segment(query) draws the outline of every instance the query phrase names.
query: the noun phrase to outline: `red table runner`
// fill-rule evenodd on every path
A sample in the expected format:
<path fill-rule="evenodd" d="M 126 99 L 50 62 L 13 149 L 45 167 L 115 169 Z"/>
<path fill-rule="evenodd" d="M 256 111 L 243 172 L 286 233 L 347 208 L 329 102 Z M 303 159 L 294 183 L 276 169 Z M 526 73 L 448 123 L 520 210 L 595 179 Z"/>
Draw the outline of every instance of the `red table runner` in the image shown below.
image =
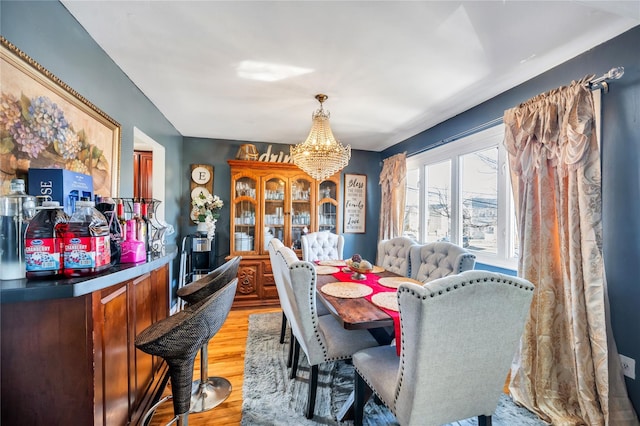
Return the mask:
<path fill-rule="evenodd" d="M 371 273 L 367 274 L 363 274 L 367 277 L 363 280 L 353 280 L 351 277 L 352 272 L 346 273 L 342 271 L 332 274 L 336 279 L 342 282 L 353 282 L 367 285 L 374 291 L 364 298 L 373 304 L 372 298 L 375 294 L 383 292 L 394 292 L 397 290 L 378 284 L 380 277 L 376 274 Z M 394 330 L 397 354 L 400 355 L 401 349 L 400 318 L 398 312 L 380 307 L 374 304 L 378 308 L 385 312 L 393 319 L 394 325 Z"/>

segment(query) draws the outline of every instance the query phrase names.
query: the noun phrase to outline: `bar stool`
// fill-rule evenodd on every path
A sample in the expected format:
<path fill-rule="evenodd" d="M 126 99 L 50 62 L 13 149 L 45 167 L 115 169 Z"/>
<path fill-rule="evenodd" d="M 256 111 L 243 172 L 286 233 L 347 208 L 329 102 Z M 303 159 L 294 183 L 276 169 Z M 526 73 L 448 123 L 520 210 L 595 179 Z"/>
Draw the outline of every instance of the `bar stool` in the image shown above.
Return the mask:
<path fill-rule="evenodd" d="M 174 412 L 175 416 L 169 424 L 176 422 L 178 426 L 187 426 L 191 400 L 191 392 L 195 357 L 199 349 L 217 333 L 225 321 L 231 308 L 235 295 L 238 279 L 234 278 L 216 293 L 196 304 L 189 306 L 176 314 L 155 323 L 143 330 L 135 339 L 135 347 L 149 354 L 161 357 L 167 362 L 172 386 L 172 394 L 162 399 L 148 410 L 142 420 L 141 424 L 146 424 L 147 420 L 155 411 L 158 406 L 169 399 L 173 400 Z"/>
<path fill-rule="evenodd" d="M 211 409 L 218 405 L 228 398 L 232 390 L 231 384 L 226 378 L 214 376 L 208 377 L 208 341 L 202 345 L 200 352 L 200 379 L 193 381 L 192 388 L 191 407 L 190 412 L 195 413 L 203 412 Z M 237 276 L 241 256 L 236 256 L 202 278 L 178 289 L 177 294 L 189 306 L 197 303 L 220 290 L 223 286 Z"/>

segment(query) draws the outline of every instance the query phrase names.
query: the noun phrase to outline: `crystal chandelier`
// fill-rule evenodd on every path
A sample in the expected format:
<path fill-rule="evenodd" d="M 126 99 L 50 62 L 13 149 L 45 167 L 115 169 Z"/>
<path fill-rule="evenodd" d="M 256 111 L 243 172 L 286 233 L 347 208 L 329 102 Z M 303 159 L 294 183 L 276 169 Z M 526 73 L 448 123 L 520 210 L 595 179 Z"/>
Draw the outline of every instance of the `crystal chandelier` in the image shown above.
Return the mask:
<path fill-rule="evenodd" d="M 323 180 L 333 175 L 347 165 L 351 156 L 351 149 L 350 145 L 344 146 L 336 140 L 331 130 L 329 121 L 330 113 L 324 110 L 322 104 L 328 97 L 323 94 L 319 94 L 314 97 L 320 102 L 320 108 L 312 114 L 312 126 L 308 136 L 304 142 L 290 148 L 291 157 L 296 165 L 310 176 L 317 180 Z"/>

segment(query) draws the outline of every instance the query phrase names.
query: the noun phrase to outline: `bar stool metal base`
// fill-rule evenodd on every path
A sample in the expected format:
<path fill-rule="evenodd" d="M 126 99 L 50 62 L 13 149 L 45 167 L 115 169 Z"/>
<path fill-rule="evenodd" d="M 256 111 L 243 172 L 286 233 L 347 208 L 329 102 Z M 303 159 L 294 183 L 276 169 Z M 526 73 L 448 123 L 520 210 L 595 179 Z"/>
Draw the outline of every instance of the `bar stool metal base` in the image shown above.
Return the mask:
<path fill-rule="evenodd" d="M 226 378 L 218 377 L 210 377 L 203 384 L 200 379 L 193 382 L 191 401 L 190 413 L 198 413 L 210 410 L 222 403 L 228 398 L 232 390 L 232 385 Z"/>

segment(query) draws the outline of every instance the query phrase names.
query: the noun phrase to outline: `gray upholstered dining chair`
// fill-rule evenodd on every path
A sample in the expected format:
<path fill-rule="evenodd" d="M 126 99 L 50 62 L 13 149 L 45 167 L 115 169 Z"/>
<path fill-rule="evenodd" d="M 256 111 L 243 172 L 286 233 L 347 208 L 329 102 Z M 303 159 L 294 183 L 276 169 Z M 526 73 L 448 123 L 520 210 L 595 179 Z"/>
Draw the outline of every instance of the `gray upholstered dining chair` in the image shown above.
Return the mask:
<path fill-rule="evenodd" d="M 328 361 L 347 359 L 354 353 L 362 349 L 377 346 L 377 342 L 367 330 L 345 330 L 332 315 L 318 316 L 316 301 L 316 271 L 314 265 L 305 261 L 299 261 L 292 250 L 286 247 L 281 247 L 277 252 L 276 261 L 282 273 L 284 288 L 290 303 L 289 320 L 294 337 L 295 351 L 294 362 L 292 366 L 292 373 L 295 377 L 297 365 L 297 360 L 300 348 L 304 352 L 310 366 L 308 397 L 305 412 L 306 418 L 312 418 L 314 414 L 319 365 Z"/>
<path fill-rule="evenodd" d="M 235 295 L 238 279 L 234 278 L 218 291 L 197 303 L 188 306 L 183 310 L 169 317 L 155 323 L 143 330 L 135 339 L 135 347 L 147 353 L 163 358 L 167 363 L 170 377 L 172 394 L 162 399 L 147 411 L 140 424 L 146 424 L 147 420 L 159 405 L 172 398 L 175 416 L 171 423 L 175 423 L 180 426 L 188 426 L 188 417 L 190 409 L 194 361 L 198 350 L 216 334 L 225 321 L 230 311 Z"/>
<path fill-rule="evenodd" d="M 422 285 L 407 283 L 401 284 L 397 292 L 400 314 L 402 352 L 398 358 L 395 347 L 380 347 L 365 349 L 353 355 L 355 371 L 355 425 L 362 425 L 366 391 L 371 389 L 393 413 L 401 425 L 439 425 L 478 416 L 480 425 L 491 424 L 491 416 L 495 411 L 530 308 L 534 287 L 528 280 L 486 271 L 472 270 L 438 279 Z"/>
<path fill-rule="evenodd" d="M 312 262 L 318 260 L 343 260 L 344 240 L 344 236 L 326 231 L 322 231 L 320 232 L 313 232 L 301 236 L 302 252 L 302 260 Z"/>
<path fill-rule="evenodd" d="M 274 238 L 269 241 L 268 248 L 272 271 L 274 278 L 282 309 L 283 309 L 282 318 L 280 340 L 280 344 L 284 343 L 286 333 L 287 319 L 287 314 L 285 305 L 282 303 L 288 303 L 286 300 L 286 293 L 284 289 L 281 274 L 282 272 L 279 267 L 279 263 L 276 260 L 276 251 L 285 245 L 278 239 Z M 317 304 L 317 311 L 319 316 L 330 314 L 328 310 L 323 304 L 321 304 Z M 296 256 L 295 261 L 299 260 Z M 289 361 L 291 361 L 290 357 Z"/>
<path fill-rule="evenodd" d="M 434 242 L 421 245 L 412 246 L 410 249 L 410 262 L 411 278 L 424 283 L 453 274 L 457 274 L 474 268 L 475 264 L 475 255 L 462 247 L 452 243 L 451 242 Z"/>
<path fill-rule="evenodd" d="M 377 249 L 376 265 L 383 267 L 386 270 L 409 278 L 411 273 L 410 258 L 410 248 L 417 244 L 415 241 L 407 237 L 398 237 L 379 241 Z"/>

